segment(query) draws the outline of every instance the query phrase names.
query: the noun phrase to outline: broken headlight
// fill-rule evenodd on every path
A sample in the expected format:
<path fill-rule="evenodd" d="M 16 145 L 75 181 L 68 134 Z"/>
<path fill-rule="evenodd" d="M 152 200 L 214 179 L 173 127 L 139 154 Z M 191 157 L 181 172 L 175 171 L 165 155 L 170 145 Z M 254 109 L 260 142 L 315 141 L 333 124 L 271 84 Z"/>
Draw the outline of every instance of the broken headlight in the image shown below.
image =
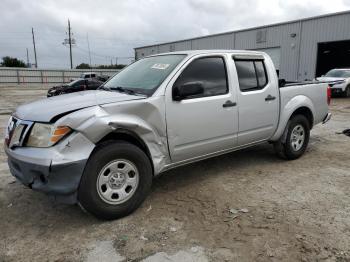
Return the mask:
<path fill-rule="evenodd" d="M 58 142 L 72 131 L 69 127 L 65 126 L 61 126 L 55 127 L 55 126 L 51 124 L 35 123 L 32 128 L 29 137 L 27 141 L 26 146 L 31 147 L 48 147 L 52 146 Z"/>

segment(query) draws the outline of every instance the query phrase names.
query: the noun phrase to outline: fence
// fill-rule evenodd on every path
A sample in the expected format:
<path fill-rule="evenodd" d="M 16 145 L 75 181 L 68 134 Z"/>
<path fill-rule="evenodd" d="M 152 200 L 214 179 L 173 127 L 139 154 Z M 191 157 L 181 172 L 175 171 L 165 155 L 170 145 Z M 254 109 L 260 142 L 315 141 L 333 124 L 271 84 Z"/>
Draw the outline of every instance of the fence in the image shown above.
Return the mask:
<path fill-rule="evenodd" d="M 0 84 L 53 84 L 70 82 L 72 78 L 78 78 L 81 74 L 85 72 L 89 72 L 89 70 L 79 69 L 68 70 L 50 69 L 40 69 L 22 68 L 18 68 L 0 67 Z M 97 69 L 91 70 L 98 75 L 106 75 L 111 76 L 115 74 L 121 70 Z"/>

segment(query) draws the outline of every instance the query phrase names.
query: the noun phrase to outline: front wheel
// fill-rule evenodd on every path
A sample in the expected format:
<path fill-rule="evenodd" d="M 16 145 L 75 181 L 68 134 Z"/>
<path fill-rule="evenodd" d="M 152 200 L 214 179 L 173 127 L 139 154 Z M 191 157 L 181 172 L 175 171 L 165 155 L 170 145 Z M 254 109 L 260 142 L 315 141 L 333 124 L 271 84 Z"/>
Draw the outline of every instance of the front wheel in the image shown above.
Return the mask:
<path fill-rule="evenodd" d="M 307 147 L 309 141 L 310 133 L 310 126 L 308 121 L 305 116 L 301 115 L 296 115 L 289 120 L 286 131 L 286 136 L 282 138 L 278 141 L 274 143 L 274 148 L 278 156 L 285 159 L 292 160 L 296 159 L 303 155 Z"/>
<path fill-rule="evenodd" d="M 114 219 L 123 217 L 131 213 L 141 204 L 148 194 L 151 187 L 153 175 L 150 161 L 146 154 L 138 147 L 130 143 L 122 141 L 106 141 L 97 147 L 89 159 L 82 177 L 78 192 L 78 199 L 83 208 L 97 217 L 103 219 Z"/>

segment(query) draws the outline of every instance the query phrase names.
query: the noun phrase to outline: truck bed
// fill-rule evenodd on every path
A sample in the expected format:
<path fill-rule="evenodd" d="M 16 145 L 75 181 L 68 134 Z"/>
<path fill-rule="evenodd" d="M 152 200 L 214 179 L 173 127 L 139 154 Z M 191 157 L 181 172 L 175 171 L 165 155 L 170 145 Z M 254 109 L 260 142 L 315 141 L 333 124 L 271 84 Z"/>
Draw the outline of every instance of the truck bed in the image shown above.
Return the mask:
<path fill-rule="evenodd" d="M 307 81 L 309 82 L 291 83 L 286 84 L 280 88 L 280 113 L 279 124 L 276 132 L 271 141 L 273 141 L 279 138 L 282 134 L 289 119 L 292 112 L 294 112 L 294 108 L 298 105 L 297 107 L 302 107 L 309 108 L 313 116 L 313 120 L 311 126 L 321 123 L 328 112 L 327 95 L 327 88 L 329 84 L 324 82 L 314 81 Z"/>
<path fill-rule="evenodd" d="M 279 82 L 279 88 L 282 88 L 292 86 L 309 85 L 315 84 L 319 84 L 323 83 L 326 84 L 333 85 L 342 81 L 339 80 L 335 81 L 320 81 L 314 80 L 298 82 L 284 81 L 283 80 L 285 79 L 280 79 Z"/>

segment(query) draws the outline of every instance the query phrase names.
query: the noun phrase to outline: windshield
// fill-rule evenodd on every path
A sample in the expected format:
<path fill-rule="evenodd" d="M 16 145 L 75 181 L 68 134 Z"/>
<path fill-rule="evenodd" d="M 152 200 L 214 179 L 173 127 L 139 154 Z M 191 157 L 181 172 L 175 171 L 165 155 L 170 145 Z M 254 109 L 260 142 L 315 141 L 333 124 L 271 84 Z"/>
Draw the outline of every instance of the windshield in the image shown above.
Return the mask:
<path fill-rule="evenodd" d="M 158 55 L 160 56 L 149 57 L 139 60 L 132 64 L 127 67 L 107 82 L 103 87 L 113 90 L 117 90 L 126 89 L 149 96 L 153 94 L 158 87 L 173 70 L 184 58 L 187 55 Z"/>
<path fill-rule="evenodd" d="M 324 76 L 329 77 L 350 77 L 350 70 L 342 70 L 334 69 L 332 70 L 331 70 Z"/>
<path fill-rule="evenodd" d="M 74 86 L 78 83 L 82 81 L 83 80 L 75 80 L 71 82 L 63 86 Z"/>

